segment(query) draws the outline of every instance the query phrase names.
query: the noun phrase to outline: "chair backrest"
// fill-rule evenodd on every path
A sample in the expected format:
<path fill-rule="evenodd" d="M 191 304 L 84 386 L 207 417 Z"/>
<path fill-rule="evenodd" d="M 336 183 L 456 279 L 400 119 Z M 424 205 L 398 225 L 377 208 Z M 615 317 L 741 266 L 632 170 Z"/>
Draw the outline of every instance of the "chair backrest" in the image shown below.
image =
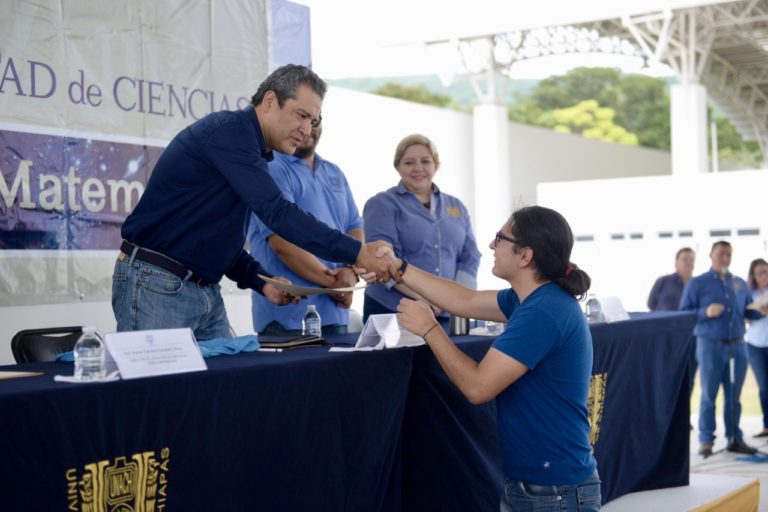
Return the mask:
<path fill-rule="evenodd" d="M 71 351 L 82 332 L 82 326 L 72 326 L 70 327 L 58 327 L 24 330 L 17 333 L 11 341 L 11 347 L 14 358 L 17 363 L 43 362 L 55 360 L 57 355 L 61 353 Z"/>

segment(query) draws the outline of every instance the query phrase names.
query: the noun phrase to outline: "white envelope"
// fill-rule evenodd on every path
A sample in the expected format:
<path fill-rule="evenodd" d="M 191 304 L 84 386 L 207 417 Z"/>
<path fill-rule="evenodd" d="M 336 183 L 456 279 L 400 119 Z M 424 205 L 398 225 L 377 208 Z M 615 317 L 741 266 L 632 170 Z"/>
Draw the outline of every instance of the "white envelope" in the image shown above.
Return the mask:
<path fill-rule="evenodd" d="M 372 347 L 377 349 L 384 348 L 390 348 L 421 345 L 425 344 L 423 338 L 398 325 L 397 314 L 381 314 L 369 316 L 357 341 L 355 348 Z"/>

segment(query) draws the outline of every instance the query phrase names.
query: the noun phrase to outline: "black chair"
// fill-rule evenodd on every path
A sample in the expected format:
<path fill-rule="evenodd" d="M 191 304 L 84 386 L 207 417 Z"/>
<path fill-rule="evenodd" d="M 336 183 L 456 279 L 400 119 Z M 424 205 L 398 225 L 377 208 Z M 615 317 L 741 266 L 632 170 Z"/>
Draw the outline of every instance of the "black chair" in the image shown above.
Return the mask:
<path fill-rule="evenodd" d="M 17 363 L 45 362 L 55 360 L 57 355 L 61 353 L 71 351 L 82 332 L 82 326 L 73 326 L 71 327 L 58 327 L 24 330 L 17 333 L 11 341 L 11 347 L 14 358 Z"/>

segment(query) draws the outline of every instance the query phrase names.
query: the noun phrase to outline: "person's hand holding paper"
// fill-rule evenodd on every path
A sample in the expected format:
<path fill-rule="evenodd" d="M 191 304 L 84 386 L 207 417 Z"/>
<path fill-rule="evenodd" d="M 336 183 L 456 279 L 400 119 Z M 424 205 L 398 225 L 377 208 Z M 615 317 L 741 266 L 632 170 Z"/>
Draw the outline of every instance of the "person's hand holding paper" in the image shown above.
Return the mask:
<path fill-rule="evenodd" d="M 294 293 L 289 290 L 279 286 L 281 284 L 285 286 L 290 286 L 291 282 L 287 278 L 279 277 L 268 278 L 265 276 L 259 275 L 260 278 L 266 282 L 266 283 L 263 289 L 263 295 L 271 302 L 279 306 L 290 304 L 298 304 L 305 296 L 299 293 Z"/>

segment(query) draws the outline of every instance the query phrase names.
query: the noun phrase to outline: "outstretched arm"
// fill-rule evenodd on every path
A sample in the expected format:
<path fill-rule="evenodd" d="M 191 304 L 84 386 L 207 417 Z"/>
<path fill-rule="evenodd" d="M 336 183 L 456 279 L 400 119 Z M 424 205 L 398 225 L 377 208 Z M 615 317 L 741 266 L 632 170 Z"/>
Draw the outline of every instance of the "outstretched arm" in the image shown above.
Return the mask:
<path fill-rule="evenodd" d="M 423 303 L 403 298 L 398 307 L 398 321 L 400 325 L 424 338 L 440 364 L 450 379 L 472 404 L 480 404 L 491 400 L 526 373 L 529 369 L 520 362 L 494 348 L 490 349 L 479 364 L 457 348 L 437 323 L 428 306 Z"/>
<path fill-rule="evenodd" d="M 438 308 L 463 317 L 503 322 L 507 320 L 499 307 L 497 300 L 497 290 L 478 291 L 467 288 L 453 281 L 436 276 L 423 271 L 412 265 L 407 265 L 401 277 L 403 283 L 420 295 L 430 303 Z M 403 265 L 402 259 L 395 258 L 393 264 L 394 268 L 400 269 Z"/>

